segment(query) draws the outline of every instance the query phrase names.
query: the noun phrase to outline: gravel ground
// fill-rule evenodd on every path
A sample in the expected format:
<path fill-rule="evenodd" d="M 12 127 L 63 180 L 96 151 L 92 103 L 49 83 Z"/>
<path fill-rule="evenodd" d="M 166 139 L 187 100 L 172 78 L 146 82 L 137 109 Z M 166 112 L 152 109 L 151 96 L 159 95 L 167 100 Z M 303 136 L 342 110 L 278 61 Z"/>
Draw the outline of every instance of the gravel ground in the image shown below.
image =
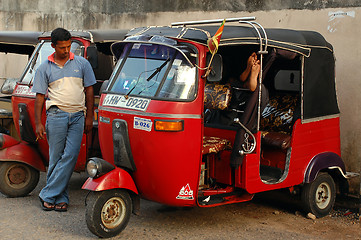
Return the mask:
<path fill-rule="evenodd" d="M 359 214 L 354 210 L 343 207 L 337 207 L 330 215 L 323 218 L 314 220 L 307 218 L 307 215 L 300 210 L 298 203 L 292 201 L 289 195 L 281 191 L 261 194 L 256 196 L 254 200 L 244 203 L 228 205 L 212 208 L 177 208 L 165 206 L 157 203 L 141 200 L 141 216 L 132 215 L 129 223 L 123 233 L 111 239 L 202 239 L 206 240 L 223 239 L 361 239 L 361 232 Z M 37 195 L 45 183 L 45 174 L 41 174 L 41 178 L 38 186 L 29 196 L 22 198 L 8 198 L 0 194 L 0 239 L 98 239 L 87 228 L 85 221 L 85 211 L 84 200 L 87 192 L 80 189 L 86 178 L 84 173 L 80 174 L 74 173 L 70 183 L 70 194 L 71 204 L 67 213 L 41 211 Z"/>

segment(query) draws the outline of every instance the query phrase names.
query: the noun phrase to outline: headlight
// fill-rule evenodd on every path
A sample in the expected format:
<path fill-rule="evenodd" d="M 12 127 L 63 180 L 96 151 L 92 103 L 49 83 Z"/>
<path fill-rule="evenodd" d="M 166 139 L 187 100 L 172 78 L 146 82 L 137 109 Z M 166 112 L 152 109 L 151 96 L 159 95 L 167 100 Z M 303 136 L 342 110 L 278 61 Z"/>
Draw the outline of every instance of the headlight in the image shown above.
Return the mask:
<path fill-rule="evenodd" d="M 88 162 L 86 167 L 87 173 L 90 178 L 97 178 L 114 169 L 115 167 L 108 162 L 100 158 L 94 157 L 92 158 L 90 158 Z"/>
<path fill-rule="evenodd" d="M 89 160 L 87 164 L 87 172 L 89 177 L 93 178 L 97 175 L 98 171 L 98 167 L 95 161 L 93 160 Z"/>

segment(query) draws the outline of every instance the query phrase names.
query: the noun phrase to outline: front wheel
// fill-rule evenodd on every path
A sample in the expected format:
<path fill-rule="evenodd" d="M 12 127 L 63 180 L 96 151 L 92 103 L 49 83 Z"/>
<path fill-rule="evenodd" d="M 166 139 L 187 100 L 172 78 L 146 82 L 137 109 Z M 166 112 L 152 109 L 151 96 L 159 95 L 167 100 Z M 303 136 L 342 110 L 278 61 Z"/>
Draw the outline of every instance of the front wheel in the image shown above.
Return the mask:
<path fill-rule="evenodd" d="M 314 214 L 317 218 L 323 217 L 329 214 L 333 207 L 335 202 L 336 194 L 336 188 L 335 183 L 332 177 L 327 173 L 320 173 L 312 183 L 305 184 L 302 191 L 302 200 L 305 210 Z"/>
<path fill-rule="evenodd" d="M 87 199 L 86 214 L 86 222 L 88 227 L 91 232 L 99 237 L 107 238 L 115 236 L 121 232 L 127 225 L 129 221 L 132 210 L 132 202 L 129 193 L 124 190 L 115 189 L 117 190 L 110 190 L 99 192 L 90 192 L 90 193 Z"/>
<path fill-rule="evenodd" d="M 23 163 L 15 162 L 0 162 L 0 192 L 9 197 L 22 197 L 28 195 L 37 186 L 39 179 L 39 171 Z"/>

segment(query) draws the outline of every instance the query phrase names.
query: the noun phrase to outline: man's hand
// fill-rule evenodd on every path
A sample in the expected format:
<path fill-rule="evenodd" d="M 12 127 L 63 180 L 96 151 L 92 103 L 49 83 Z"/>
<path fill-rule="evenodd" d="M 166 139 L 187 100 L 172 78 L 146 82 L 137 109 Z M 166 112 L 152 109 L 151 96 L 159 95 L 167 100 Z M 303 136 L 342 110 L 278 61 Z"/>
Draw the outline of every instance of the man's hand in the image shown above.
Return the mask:
<path fill-rule="evenodd" d="M 34 110 L 35 118 L 36 131 L 37 139 L 44 139 L 45 131 L 44 125 L 43 125 L 41 121 L 41 117 L 43 106 L 45 101 L 44 94 L 37 93 L 36 95 L 35 104 Z"/>
<path fill-rule="evenodd" d="M 94 118 L 90 117 L 87 116 L 85 120 L 85 128 L 84 130 L 86 134 L 90 133 L 92 131 L 93 125 L 93 119 Z"/>
<path fill-rule="evenodd" d="M 94 102 L 94 98 L 93 87 L 91 86 L 85 88 L 86 100 L 86 108 L 87 108 L 85 120 L 85 130 L 84 128 L 85 133 L 90 133 L 92 130 L 93 124 L 93 120 Z"/>

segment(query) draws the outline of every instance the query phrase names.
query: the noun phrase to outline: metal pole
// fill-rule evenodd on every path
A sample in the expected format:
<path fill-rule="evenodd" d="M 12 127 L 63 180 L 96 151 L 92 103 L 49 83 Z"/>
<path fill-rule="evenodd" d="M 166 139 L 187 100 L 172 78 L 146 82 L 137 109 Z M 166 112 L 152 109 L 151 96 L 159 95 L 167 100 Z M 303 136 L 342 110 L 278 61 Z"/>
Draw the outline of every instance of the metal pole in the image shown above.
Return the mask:
<path fill-rule="evenodd" d="M 218 23 L 222 23 L 224 19 L 214 19 L 210 20 L 203 20 L 195 21 L 177 22 L 171 23 L 171 26 L 178 26 L 195 25 L 209 24 Z M 231 22 L 248 21 L 252 21 L 256 19 L 256 17 L 242 17 L 240 18 L 228 18 L 227 17 L 226 22 Z"/>

